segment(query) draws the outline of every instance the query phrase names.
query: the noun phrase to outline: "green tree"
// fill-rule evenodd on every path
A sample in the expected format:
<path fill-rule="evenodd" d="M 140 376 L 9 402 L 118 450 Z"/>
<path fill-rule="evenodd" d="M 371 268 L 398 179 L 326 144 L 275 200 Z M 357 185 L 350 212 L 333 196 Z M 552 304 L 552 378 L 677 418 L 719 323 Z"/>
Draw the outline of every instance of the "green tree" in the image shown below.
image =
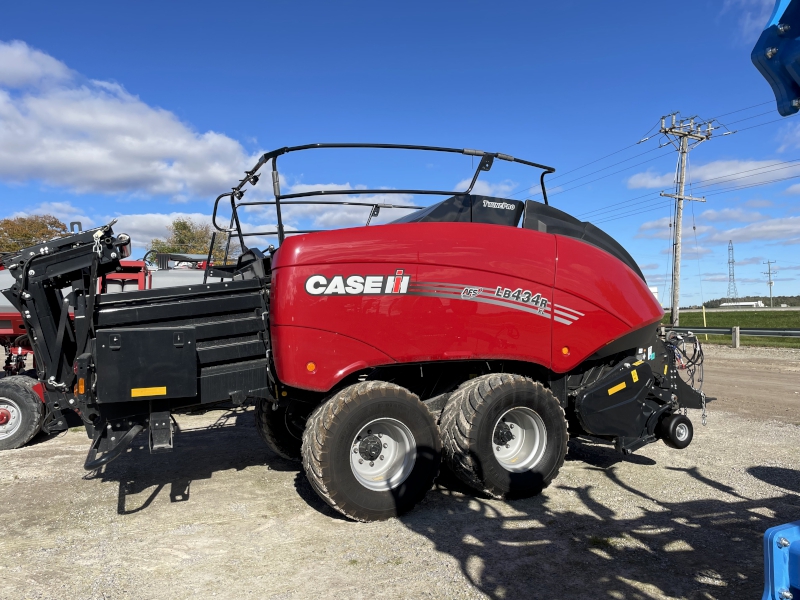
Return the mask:
<path fill-rule="evenodd" d="M 12 252 L 53 239 L 64 237 L 69 234 L 67 225 L 54 216 L 50 215 L 33 215 L 24 217 L 8 218 L 0 220 L 0 252 Z"/>
<path fill-rule="evenodd" d="M 179 217 L 168 226 L 169 234 L 165 240 L 157 238 L 151 240 L 148 249 L 160 253 L 207 254 L 214 230 L 209 223 L 198 223 L 188 218 Z M 215 264 L 222 264 L 227 240 L 227 235 L 217 231 L 212 256 Z M 228 254 L 229 259 L 237 257 L 240 252 L 238 242 L 232 238 Z"/>

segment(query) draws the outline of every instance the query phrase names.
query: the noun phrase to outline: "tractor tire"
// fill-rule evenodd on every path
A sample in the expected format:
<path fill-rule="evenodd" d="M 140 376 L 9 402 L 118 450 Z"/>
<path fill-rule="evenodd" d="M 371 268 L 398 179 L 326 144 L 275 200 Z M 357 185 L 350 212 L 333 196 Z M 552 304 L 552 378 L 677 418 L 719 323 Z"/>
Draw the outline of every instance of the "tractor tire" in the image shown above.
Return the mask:
<path fill-rule="evenodd" d="M 690 420 L 686 416 L 676 413 L 663 418 L 659 424 L 657 432 L 657 436 L 668 446 L 674 449 L 684 449 L 690 444 L 693 438 L 693 426 Z"/>
<path fill-rule="evenodd" d="M 522 498 L 537 495 L 557 476 L 566 456 L 568 436 L 564 410 L 553 394 L 541 384 L 523 376 L 511 374 L 491 374 L 476 378 L 454 392 L 444 410 L 440 423 L 443 441 L 443 454 L 445 463 L 460 480 L 480 492 L 495 498 Z"/>
<path fill-rule="evenodd" d="M 418 397 L 400 386 L 378 381 L 356 383 L 341 390 L 316 409 L 309 418 L 303 437 L 302 453 L 304 466 L 308 479 L 319 496 L 334 509 L 353 520 L 362 521 L 384 520 L 405 513 L 420 501 L 431 487 L 438 473 L 441 461 L 441 442 L 438 429 L 433 417 Z"/>
<path fill-rule="evenodd" d="M 0 450 L 16 449 L 27 443 L 40 431 L 44 414 L 44 406 L 39 397 L 32 389 L 36 381 L 24 376 L 10 376 L 0 380 Z"/>
<path fill-rule="evenodd" d="M 299 426 L 292 409 L 292 403 L 288 406 L 281 406 L 273 411 L 273 403 L 266 399 L 257 399 L 255 405 L 255 423 L 260 436 L 272 452 L 285 459 L 297 462 L 301 461 L 302 428 Z"/>

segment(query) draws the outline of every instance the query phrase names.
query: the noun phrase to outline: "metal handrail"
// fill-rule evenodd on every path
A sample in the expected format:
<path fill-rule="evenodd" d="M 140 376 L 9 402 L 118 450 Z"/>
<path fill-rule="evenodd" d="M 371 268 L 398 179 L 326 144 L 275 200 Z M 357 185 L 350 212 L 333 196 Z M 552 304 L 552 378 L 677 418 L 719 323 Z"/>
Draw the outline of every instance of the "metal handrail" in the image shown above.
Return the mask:
<path fill-rule="evenodd" d="M 256 185 L 260 177 L 257 172 L 268 162 L 272 160 L 272 177 L 274 201 L 253 204 L 274 204 L 276 208 L 277 224 L 276 233 L 280 244 L 285 238 L 286 233 L 282 218 L 281 205 L 290 203 L 282 201 L 292 198 L 361 194 L 463 195 L 471 193 L 481 172 L 490 170 L 495 159 L 518 163 L 543 170 L 540 179 L 544 203 L 549 204 L 544 183 L 545 175 L 555 172 L 555 168 L 500 153 L 492 153 L 479 150 L 417 145 L 388 144 L 338 143 L 319 143 L 277 149 L 262 155 L 256 165 L 250 170 L 245 172 L 245 176 L 232 191 L 219 195 L 215 201 L 211 224 L 219 231 L 238 234 L 242 249 L 245 251 L 244 236 L 268 235 L 262 232 L 243 234 L 238 217 L 237 208 L 250 203 L 235 204 L 237 200 L 241 200 L 246 191 L 245 187 L 248 183 L 252 186 Z M 279 173 L 277 167 L 277 157 L 288 153 L 313 149 L 331 149 L 334 148 L 387 149 L 416 150 L 451 153 L 482 157 L 468 187 L 465 191 L 371 189 L 367 190 L 313 190 L 306 192 L 282 195 L 280 191 Z M 232 223 L 228 228 L 220 227 L 216 220 L 219 201 L 225 197 L 231 197 Z M 381 207 L 381 203 L 363 203 L 364 206 L 373 206 L 373 212 L 367 222 L 376 214 L 376 207 Z M 319 202 L 319 204 L 335 204 L 358 205 L 352 202 Z M 385 205 L 392 208 L 413 208 L 391 205 Z M 299 203 L 316 204 L 308 201 Z"/>

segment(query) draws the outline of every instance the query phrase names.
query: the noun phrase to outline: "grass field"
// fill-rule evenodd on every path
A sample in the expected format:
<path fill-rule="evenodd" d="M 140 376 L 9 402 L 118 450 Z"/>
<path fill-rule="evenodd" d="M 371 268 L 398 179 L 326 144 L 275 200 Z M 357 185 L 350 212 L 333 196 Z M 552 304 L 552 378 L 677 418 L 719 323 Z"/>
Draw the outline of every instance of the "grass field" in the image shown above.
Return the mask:
<path fill-rule="evenodd" d="M 720 312 L 706 312 L 706 327 L 731 327 L 736 326 L 746 328 L 800 329 L 800 311 L 772 311 L 763 310 Z M 785 347 L 800 348 L 800 338 L 759 337 L 741 336 L 740 341 L 742 345 L 753 346 Z M 680 327 L 704 327 L 702 311 L 691 313 L 680 313 Z M 707 335 L 707 343 L 728 344 L 732 343 L 730 336 Z M 670 321 L 668 311 L 662 322 L 666 324 Z M 706 341 L 704 333 L 699 339 Z"/>

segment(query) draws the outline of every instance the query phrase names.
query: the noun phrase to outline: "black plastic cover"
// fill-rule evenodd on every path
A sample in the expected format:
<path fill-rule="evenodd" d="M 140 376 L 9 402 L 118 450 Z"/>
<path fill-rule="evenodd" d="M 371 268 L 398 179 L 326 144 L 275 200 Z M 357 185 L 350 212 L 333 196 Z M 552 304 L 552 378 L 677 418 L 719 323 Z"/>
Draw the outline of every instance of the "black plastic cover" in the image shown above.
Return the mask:
<path fill-rule="evenodd" d="M 635 357 L 629 357 L 599 381 L 582 390 L 576 399 L 575 410 L 581 425 L 586 432 L 600 436 L 608 436 L 639 437 L 645 433 L 647 422 L 658 406 L 647 398 L 653 378 L 650 366 L 647 362 L 636 361 Z"/>
<path fill-rule="evenodd" d="M 524 203 L 520 201 L 476 195 L 456 195 L 438 203 L 411 213 L 391 223 L 444 222 L 470 222 L 501 225 L 517 227 L 524 209 Z"/>
<path fill-rule="evenodd" d="M 547 205 L 528 200 L 525 204 L 525 217 L 523 223 L 523 228 L 580 239 L 610 254 L 629 266 L 643 281 L 645 278 L 635 261 L 630 255 L 617 241 L 600 229 L 590 223 L 581 221 L 564 212 Z"/>

